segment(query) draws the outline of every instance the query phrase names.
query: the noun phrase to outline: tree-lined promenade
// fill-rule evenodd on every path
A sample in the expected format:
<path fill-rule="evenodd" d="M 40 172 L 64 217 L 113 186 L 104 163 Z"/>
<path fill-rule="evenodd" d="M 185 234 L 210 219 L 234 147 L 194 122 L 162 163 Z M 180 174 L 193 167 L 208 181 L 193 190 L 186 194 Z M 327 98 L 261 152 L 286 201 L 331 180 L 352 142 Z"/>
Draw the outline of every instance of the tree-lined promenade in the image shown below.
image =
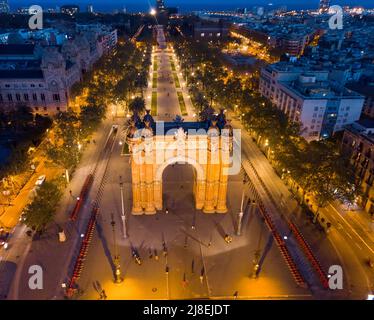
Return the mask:
<path fill-rule="evenodd" d="M 331 140 L 321 140 L 308 143 L 300 134 L 300 124 L 290 122 L 284 113 L 271 104 L 268 100 L 260 96 L 255 85 L 256 81 L 251 74 L 246 77 L 238 76 L 224 66 L 220 58 L 220 45 L 198 42 L 191 39 L 183 39 L 177 38 L 175 42 L 175 51 L 179 58 L 183 73 L 187 80 L 191 97 L 197 112 L 204 119 L 214 116 L 216 109 L 227 109 L 239 115 L 245 127 L 250 133 L 259 146 L 266 154 L 277 171 L 282 177 L 291 179 L 302 191 L 301 202 L 304 202 L 305 194 L 310 194 L 314 196 L 318 207 L 324 207 L 329 201 L 337 198 L 352 201 L 359 195 L 359 189 L 355 184 L 354 172 L 347 159 L 343 157 L 339 150 L 338 144 Z"/>
<path fill-rule="evenodd" d="M 63 188 L 67 186 L 74 171 L 81 158 L 86 145 L 92 142 L 92 135 L 98 128 L 104 118 L 108 115 L 114 115 L 109 108 L 114 105 L 122 109 L 124 113 L 128 111 L 144 110 L 143 90 L 147 85 L 148 68 L 150 64 L 150 46 L 143 44 L 134 45 L 130 42 L 120 42 L 118 46 L 114 52 L 101 58 L 96 64 L 91 71 L 85 74 L 83 81 L 75 84 L 71 93 L 72 102 L 69 111 L 59 113 L 52 119 L 50 129 L 44 132 L 42 149 L 44 156 L 42 160 L 48 162 L 60 172 L 65 172 L 61 175 L 46 182 L 41 186 L 36 188 L 33 199 L 24 210 L 25 216 L 25 223 L 35 231 L 42 232 L 49 222 L 53 221 L 55 210 L 61 196 Z M 19 161 L 12 161 L 8 168 L 8 173 L 14 173 L 15 170 L 21 174 L 28 169 L 29 157 L 20 158 Z M 24 118 L 20 117 L 13 124 L 21 129 L 25 124 L 18 123 L 23 119 L 25 123 L 30 123 L 33 115 L 28 113 L 27 110 L 19 109 L 17 114 L 25 114 Z M 20 149 L 22 155 L 28 154 Z M 42 122 L 36 116 L 37 123 Z"/>

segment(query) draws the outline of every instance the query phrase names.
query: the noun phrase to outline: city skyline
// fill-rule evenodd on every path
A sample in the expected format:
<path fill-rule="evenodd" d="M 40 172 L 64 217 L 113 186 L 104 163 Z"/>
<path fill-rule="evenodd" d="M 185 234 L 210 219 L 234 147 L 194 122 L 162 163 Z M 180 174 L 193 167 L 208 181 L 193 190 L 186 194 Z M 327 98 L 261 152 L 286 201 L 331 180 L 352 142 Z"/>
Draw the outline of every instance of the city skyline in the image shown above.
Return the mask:
<path fill-rule="evenodd" d="M 269 3 L 274 7 L 286 6 L 290 9 L 313 9 L 319 7 L 319 0 L 309 1 L 302 3 L 296 0 L 289 0 L 285 1 L 279 0 L 272 1 L 260 0 L 247 1 L 239 0 L 230 1 L 230 3 L 218 3 L 213 0 L 204 1 L 204 4 L 197 0 L 188 1 L 180 0 L 170 0 L 166 2 L 166 6 L 170 6 L 179 7 L 182 11 L 204 10 L 211 10 L 215 8 L 222 10 L 233 10 L 239 7 L 243 7 L 263 6 L 268 7 Z M 87 5 L 92 5 L 99 11 L 103 11 L 108 12 L 125 7 L 132 11 L 148 11 L 149 8 L 156 6 L 156 1 L 150 1 L 146 0 L 140 1 L 131 0 L 125 1 L 119 0 L 111 1 L 110 4 L 104 2 L 100 0 L 88 0 L 68 1 L 60 0 L 56 1 L 44 0 L 40 0 L 37 4 L 50 8 L 72 3 L 81 6 L 81 9 L 86 10 Z M 371 0 L 338 0 L 331 2 L 331 4 L 356 6 L 373 7 Z M 29 0 L 20 0 L 16 1 L 8 1 L 11 9 L 16 10 L 17 8 L 30 5 L 35 4 Z"/>

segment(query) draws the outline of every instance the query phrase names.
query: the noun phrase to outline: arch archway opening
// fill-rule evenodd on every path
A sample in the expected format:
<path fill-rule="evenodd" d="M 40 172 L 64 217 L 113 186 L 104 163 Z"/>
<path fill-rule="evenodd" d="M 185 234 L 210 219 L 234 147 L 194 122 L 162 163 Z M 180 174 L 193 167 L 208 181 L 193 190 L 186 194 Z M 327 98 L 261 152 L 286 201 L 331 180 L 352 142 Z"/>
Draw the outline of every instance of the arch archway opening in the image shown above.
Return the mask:
<path fill-rule="evenodd" d="M 183 164 L 177 163 L 172 163 L 165 167 L 162 173 L 162 192 L 163 206 L 165 210 L 192 211 L 196 208 L 196 170 L 194 166 L 187 163 Z"/>

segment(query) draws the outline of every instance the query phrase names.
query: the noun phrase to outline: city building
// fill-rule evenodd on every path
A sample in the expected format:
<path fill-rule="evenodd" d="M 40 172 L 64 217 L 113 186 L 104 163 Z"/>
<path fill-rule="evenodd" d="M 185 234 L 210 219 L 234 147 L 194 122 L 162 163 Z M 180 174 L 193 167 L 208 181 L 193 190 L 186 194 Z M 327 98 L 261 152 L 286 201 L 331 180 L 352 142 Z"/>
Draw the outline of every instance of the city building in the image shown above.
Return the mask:
<path fill-rule="evenodd" d="M 8 14 L 10 11 L 10 6 L 9 8 L 8 0 L 0 0 L 0 14 Z"/>
<path fill-rule="evenodd" d="M 18 13 L 16 14 L 25 15 L 29 15 L 29 8 L 27 7 L 19 7 L 21 8 L 17 8 L 16 12 Z"/>
<path fill-rule="evenodd" d="M 164 1 L 162 0 L 157 0 L 156 3 L 156 9 L 158 13 L 164 11 L 165 11 L 166 7 L 165 9 Z"/>
<path fill-rule="evenodd" d="M 264 21 L 252 21 L 244 23 L 235 23 L 231 25 L 231 29 L 235 32 L 265 44 L 272 48 L 274 48 L 281 52 L 295 56 L 299 56 L 303 55 L 306 48 L 315 38 L 319 31 L 317 27 L 306 25 L 298 21 L 294 21 L 290 19 L 284 18 L 282 19 L 273 19 L 273 21 L 268 21 L 268 18 Z"/>
<path fill-rule="evenodd" d="M 201 22 L 195 23 L 193 32 L 194 36 L 195 39 L 203 41 L 215 41 L 225 39 L 227 38 L 229 33 L 229 29 L 227 25 L 221 22 L 216 23 L 212 22 L 206 22 L 208 21 Z"/>
<path fill-rule="evenodd" d="M 373 216 L 374 214 L 374 190 L 373 186 L 374 180 L 374 120 L 365 119 L 347 126 L 344 132 L 342 143 L 342 153 L 348 156 L 355 170 L 358 184 L 362 187 L 363 196 L 358 203 L 369 213 Z"/>
<path fill-rule="evenodd" d="M 22 105 L 29 106 L 37 113 L 45 115 L 67 110 L 68 106 L 69 90 L 74 83 L 80 80 L 80 72 L 76 65 L 65 59 L 56 46 L 47 47 L 43 49 L 29 44 L 23 45 L 0 45 L 0 104 L 3 110 L 7 111 Z"/>
<path fill-rule="evenodd" d="M 90 13 L 94 13 L 94 9 L 92 4 L 89 4 L 87 7 L 87 12 Z"/>
<path fill-rule="evenodd" d="M 64 5 L 60 7 L 60 12 L 64 14 L 66 14 L 72 16 L 80 12 L 80 9 L 78 5 Z"/>
<path fill-rule="evenodd" d="M 107 54 L 113 50 L 116 46 L 118 41 L 118 34 L 117 29 L 113 29 L 105 25 L 99 24 L 76 24 L 76 27 L 75 31 L 79 33 L 82 32 L 86 33 L 88 32 L 97 34 L 97 40 L 100 47 L 99 50 L 102 54 Z"/>
<path fill-rule="evenodd" d="M 60 44 L 38 41 L 34 43 L 14 44 L 0 44 L 0 105 L 5 111 L 13 109 L 20 105 L 25 105 L 31 107 L 35 113 L 44 114 L 52 114 L 62 111 L 66 111 L 69 107 L 70 88 L 77 82 L 81 80 L 83 74 L 91 69 L 96 61 L 116 44 L 116 40 L 112 39 L 112 33 L 105 34 L 99 25 L 91 28 L 79 26 L 73 36 L 68 37 Z"/>
<path fill-rule="evenodd" d="M 330 4 L 330 0 L 320 0 L 319 7 L 320 12 L 327 12 L 329 10 Z"/>
<path fill-rule="evenodd" d="M 4 33 L 0 34 L 0 43 L 7 44 L 34 44 L 39 43 L 45 45 L 61 45 L 67 38 L 67 34 L 58 30 L 54 28 L 44 28 L 40 30 L 19 29 Z"/>
<path fill-rule="evenodd" d="M 348 84 L 347 87 L 352 90 L 356 92 L 357 92 L 365 97 L 365 100 L 363 110 L 363 114 L 372 119 L 374 119 L 374 79 L 372 78 L 362 78 L 359 82 L 353 83 Z"/>
<path fill-rule="evenodd" d="M 364 102 L 364 97 L 353 91 L 348 89 L 336 82 L 329 79 L 329 71 L 306 66 L 301 64 L 288 62 L 280 62 L 268 66 L 262 69 L 260 79 L 260 91 L 263 96 L 268 98 L 276 107 L 280 109 L 288 116 L 290 120 L 300 123 L 301 129 L 301 134 L 307 141 L 316 140 L 332 136 L 335 132 L 343 130 L 344 126 L 357 121 L 360 117 Z"/>

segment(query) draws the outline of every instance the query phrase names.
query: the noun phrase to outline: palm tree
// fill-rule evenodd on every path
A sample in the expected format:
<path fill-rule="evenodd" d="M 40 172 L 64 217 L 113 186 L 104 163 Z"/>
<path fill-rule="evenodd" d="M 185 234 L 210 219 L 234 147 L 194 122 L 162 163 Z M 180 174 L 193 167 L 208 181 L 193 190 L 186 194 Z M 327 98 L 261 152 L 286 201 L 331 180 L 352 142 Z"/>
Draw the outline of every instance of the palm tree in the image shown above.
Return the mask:
<path fill-rule="evenodd" d="M 129 110 L 135 115 L 139 115 L 145 111 L 145 102 L 144 98 L 140 97 L 136 97 L 130 102 L 129 106 Z"/>

